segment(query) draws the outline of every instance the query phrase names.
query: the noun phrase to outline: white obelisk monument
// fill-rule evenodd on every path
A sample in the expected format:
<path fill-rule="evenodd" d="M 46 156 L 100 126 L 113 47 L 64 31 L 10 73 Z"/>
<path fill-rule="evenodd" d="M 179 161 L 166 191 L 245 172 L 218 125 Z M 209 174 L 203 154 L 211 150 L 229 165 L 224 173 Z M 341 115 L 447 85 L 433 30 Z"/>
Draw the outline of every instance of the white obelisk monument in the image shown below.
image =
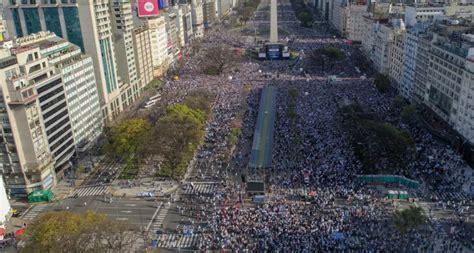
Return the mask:
<path fill-rule="evenodd" d="M 270 43 L 278 43 L 278 19 L 277 14 L 277 0 L 271 0 L 270 27 Z"/>

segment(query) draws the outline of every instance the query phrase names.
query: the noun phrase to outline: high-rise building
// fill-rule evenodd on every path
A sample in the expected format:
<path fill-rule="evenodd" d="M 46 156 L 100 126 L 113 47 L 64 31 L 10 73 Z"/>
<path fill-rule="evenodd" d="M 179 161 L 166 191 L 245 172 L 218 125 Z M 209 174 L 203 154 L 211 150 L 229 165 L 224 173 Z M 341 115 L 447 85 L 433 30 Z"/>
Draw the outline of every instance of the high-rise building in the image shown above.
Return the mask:
<path fill-rule="evenodd" d="M 14 46 L 11 50 L 12 54 L 16 54 L 17 51 L 22 51 L 26 48 L 35 48 L 30 50 L 39 56 L 33 61 L 26 63 L 31 63 L 28 73 L 28 78 L 35 86 L 40 107 L 40 112 L 42 116 L 48 144 L 55 163 L 55 174 L 60 176 L 65 170 L 71 166 L 69 162 L 75 152 L 75 148 L 72 130 L 67 103 L 64 90 L 65 90 L 60 71 L 50 64 L 47 57 L 41 54 L 42 48 L 38 45 L 22 45 L 22 42 L 31 39 L 36 40 L 35 35 L 17 39 L 19 41 L 18 46 Z M 44 48 L 49 45 L 43 45 Z"/>
<path fill-rule="evenodd" d="M 212 27 L 217 21 L 216 10 L 216 4 L 215 0 L 203 0 L 205 1 L 203 4 L 203 14 L 204 28 Z"/>
<path fill-rule="evenodd" d="M 40 47 L 21 47 L 15 49 L 12 55 L 8 49 L 1 49 L 0 70 L 0 83 L 1 87 L 0 106 L 0 115 L 1 119 L 0 128 L 0 172 L 4 177 L 8 192 L 12 196 L 25 196 L 34 190 L 51 188 L 55 183 L 54 160 L 48 144 L 47 135 L 42 115 L 37 87 L 44 87 L 43 84 L 54 82 L 57 75 L 53 70 L 48 69 L 47 63 L 40 57 Z"/>
<path fill-rule="evenodd" d="M 126 108 L 134 102 L 135 100 L 134 94 L 138 93 L 139 80 L 138 78 L 134 48 L 133 33 L 134 28 L 132 10 L 131 4 L 129 0 L 113 0 L 111 7 L 113 32 L 114 36 L 115 52 L 116 58 L 119 63 L 118 68 L 119 75 L 121 78 L 120 89 L 121 93 L 120 98 L 122 108 Z"/>
<path fill-rule="evenodd" d="M 203 0 L 193 0 L 191 3 L 192 27 L 193 25 L 193 34 L 195 38 L 202 38 L 204 35 L 204 26 L 203 5 Z"/>
<path fill-rule="evenodd" d="M 154 77 L 159 77 L 163 75 L 167 71 L 168 67 L 168 37 L 166 27 L 165 16 L 160 16 L 155 18 L 149 18 L 143 21 L 143 22 L 148 28 L 150 32 L 151 51 Z"/>
<path fill-rule="evenodd" d="M 85 150 L 95 143 L 102 131 L 103 126 L 98 93 L 92 58 L 81 53 L 81 49 L 77 46 L 61 38 L 50 32 L 42 32 L 22 38 L 15 39 L 15 43 L 21 46 L 39 46 L 41 50 L 40 54 L 48 60 L 49 64 L 59 70 L 62 77 L 65 99 L 67 103 L 76 151 L 81 152 Z"/>
<path fill-rule="evenodd" d="M 400 93 L 406 97 L 408 96 L 407 91 L 403 90 L 401 86 L 400 86 L 402 78 L 404 72 L 404 53 L 405 47 L 406 33 L 405 29 L 394 29 L 392 34 L 393 38 L 392 42 L 390 46 L 389 58 L 390 62 L 389 61 L 388 75 L 392 81 L 392 85 L 397 87 Z M 403 22 L 401 19 L 397 20 L 393 22 Z M 394 25 L 395 28 L 398 25 Z"/>
<path fill-rule="evenodd" d="M 117 75 L 117 63 L 115 57 L 115 50 L 113 40 L 112 26 L 110 18 L 110 5 L 109 0 L 44 0 L 40 1 L 32 0 L 21 1 L 13 0 L 6 5 L 7 26 L 10 35 L 21 37 L 33 33 L 40 31 L 50 31 L 78 46 L 86 53 L 92 57 L 94 64 L 94 68 L 98 86 L 104 120 L 109 121 L 113 119 L 123 108 L 120 102 L 120 94 L 119 79 Z"/>
<path fill-rule="evenodd" d="M 166 20 L 167 43 L 167 49 L 168 55 L 167 57 L 168 61 L 168 65 L 173 66 L 176 62 L 179 56 L 180 52 L 180 48 L 181 34 L 179 26 L 179 17 L 173 12 L 164 12 L 165 22 Z"/>
<path fill-rule="evenodd" d="M 153 72 L 152 47 L 151 40 L 150 31 L 147 27 L 143 26 L 134 29 L 134 37 L 135 51 L 137 66 L 137 71 L 139 79 L 140 80 L 139 85 L 138 92 L 133 94 L 137 98 L 142 93 L 146 85 L 150 83 L 153 79 Z"/>
<path fill-rule="evenodd" d="M 441 118 L 467 139 L 470 143 L 474 143 L 474 56 L 474 34 L 463 34 L 461 38 L 457 37 L 448 37 L 434 32 L 430 48 L 428 52 L 429 60 L 426 88 L 425 104 Z"/>

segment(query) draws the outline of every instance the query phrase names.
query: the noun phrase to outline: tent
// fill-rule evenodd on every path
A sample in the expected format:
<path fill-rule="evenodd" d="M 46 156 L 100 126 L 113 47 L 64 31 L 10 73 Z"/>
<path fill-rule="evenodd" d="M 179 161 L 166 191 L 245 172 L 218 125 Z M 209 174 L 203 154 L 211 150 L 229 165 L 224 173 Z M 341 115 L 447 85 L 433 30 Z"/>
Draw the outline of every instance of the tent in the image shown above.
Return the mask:
<path fill-rule="evenodd" d="M 27 228 L 22 228 L 15 231 L 15 236 L 16 238 L 20 237 L 25 233 L 26 229 Z"/>
<path fill-rule="evenodd" d="M 386 197 L 389 199 L 398 199 L 398 195 L 399 195 L 398 191 L 390 190 L 389 190 Z"/>
<path fill-rule="evenodd" d="M 409 198 L 409 193 L 408 195 L 407 191 L 399 191 L 399 195 L 398 198 L 404 200 L 408 200 Z"/>
<path fill-rule="evenodd" d="M 28 202 L 31 203 L 46 202 L 50 202 L 53 200 L 54 196 L 53 192 L 49 190 L 38 190 L 33 192 L 28 195 Z"/>

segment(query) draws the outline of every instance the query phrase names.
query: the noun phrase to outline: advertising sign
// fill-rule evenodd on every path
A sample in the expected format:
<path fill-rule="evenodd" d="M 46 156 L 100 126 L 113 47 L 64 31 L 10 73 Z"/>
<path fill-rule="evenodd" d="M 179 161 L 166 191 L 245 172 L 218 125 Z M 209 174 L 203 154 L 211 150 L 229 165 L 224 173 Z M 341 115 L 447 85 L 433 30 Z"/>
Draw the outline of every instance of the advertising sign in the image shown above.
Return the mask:
<path fill-rule="evenodd" d="M 146 17 L 157 16 L 159 13 L 158 3 L 157 0 L 138 0 L 138 16 L 141 17 Z"/>

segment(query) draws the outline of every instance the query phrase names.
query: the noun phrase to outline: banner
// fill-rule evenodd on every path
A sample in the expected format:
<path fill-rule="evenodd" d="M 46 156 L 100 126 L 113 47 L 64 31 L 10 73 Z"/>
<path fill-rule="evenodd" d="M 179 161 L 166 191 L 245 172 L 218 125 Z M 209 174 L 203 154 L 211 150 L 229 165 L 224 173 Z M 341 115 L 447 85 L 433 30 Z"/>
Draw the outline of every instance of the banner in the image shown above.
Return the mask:
<path fill-rule="evenodd" d="M 159 13 L 158 3 L 157 0 L 138 0 L 138 16 L 141 17 L 146 17 L 157 16 Z"/>

